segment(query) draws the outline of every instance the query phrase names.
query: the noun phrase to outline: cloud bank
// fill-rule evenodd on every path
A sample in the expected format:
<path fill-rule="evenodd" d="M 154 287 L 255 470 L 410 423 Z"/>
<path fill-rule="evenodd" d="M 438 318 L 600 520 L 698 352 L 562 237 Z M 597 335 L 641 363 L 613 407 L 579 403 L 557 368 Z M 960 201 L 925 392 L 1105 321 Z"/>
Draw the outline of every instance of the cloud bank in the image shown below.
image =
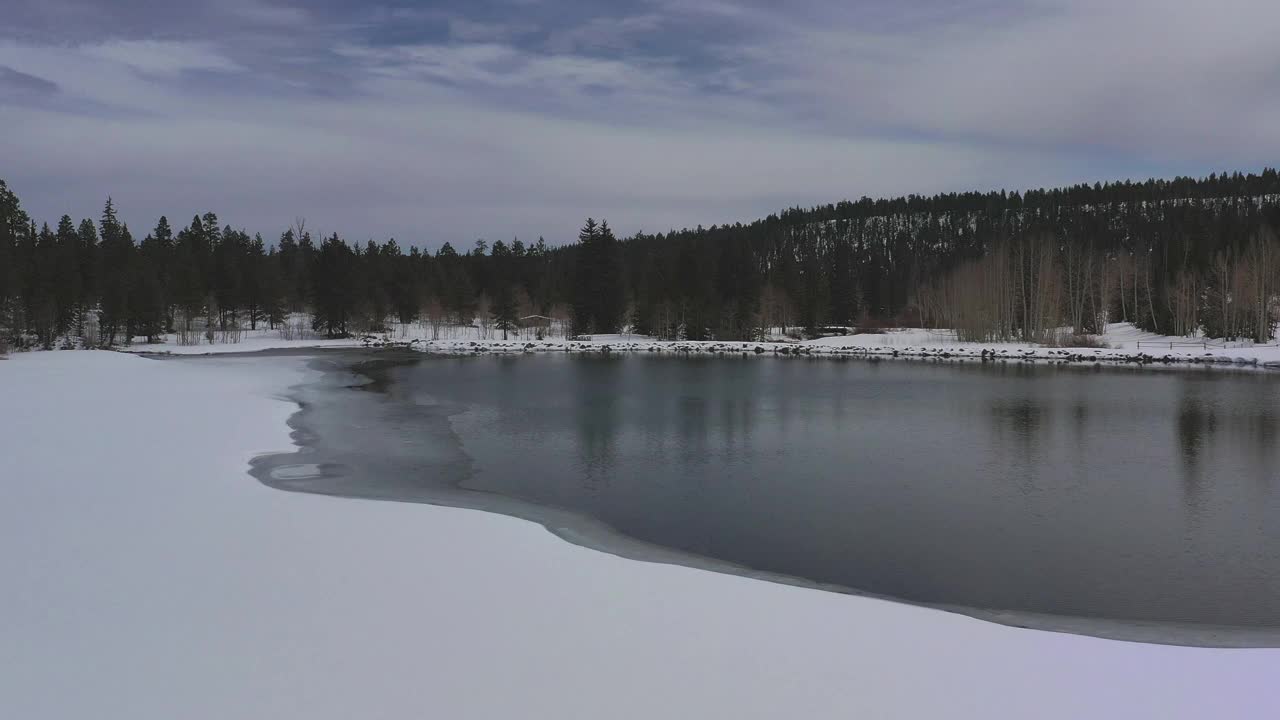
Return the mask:
<path fill-rule="evenodd" d="M 585 215 L 606 216 L 622 233 L 751 219 L 782 208 L 857 197 L 1043 185 L 1275 165 L 1280 143 L 1280 4 L 1250 0 L 1214 3 L 1026 0 L 818 3 L 634 0 L 618 3 L 507 0 L 377 5 L 341 0 L 293 5 L 258 0 L 118 3 L 79 0 L 17 0 L 0 35 L 0 171 L 35 217 L 51 221 L 64 212 L 92 218 L 110 193 L 130 223 L 145 231 L 162 212 L 177 224 L 211 208 L 226 221 L 273 236 L 301 214 L 312 227 L 356 240 L 391 238 L 426 246 L 517 236 L 567 242 Z"/>

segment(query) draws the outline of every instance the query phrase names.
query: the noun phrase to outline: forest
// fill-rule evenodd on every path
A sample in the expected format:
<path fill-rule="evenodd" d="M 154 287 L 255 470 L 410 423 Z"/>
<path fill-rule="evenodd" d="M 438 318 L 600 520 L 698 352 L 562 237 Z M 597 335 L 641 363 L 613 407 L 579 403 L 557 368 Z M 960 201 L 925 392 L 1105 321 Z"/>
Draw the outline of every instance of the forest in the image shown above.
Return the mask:
<path fill-rule="evenodd" d="M 666 339 L 754 339 L 775 331 L 803 337 L 836 325 L 851 330 L 905 325 L 954 329 L 960 339 L 1045 341 L 1055 333 L 1084 338 L 1101 331 L 1105 323 L 1125 321 L 1157 333 L 1269 341 L 1274 334 L 1280 277 L 1280 176 L 1268 168 L 1259 174 L 1216 174 L 1201 178 L 1087 184 L 1047 190 L 976 192 L 861 200 L 784 211 L 755 221 L 617 238 L 607 222 L 586 221 L 577 238 L 479 241 L 460 250 L 447 243 L 430 253 L 431 236 L 353 244 L 334 234 L 315 239 L 301 217 L 271 239 L 231 226 L 209 211 L 176 228 L 163 216 L 141 236 L 122 222 L 110 198 L 95 221 L 63 215 L 53 226 L 28 216 L 15 193 L 0 180 L 0 345 L 17 348 L 98 347 L 153 341 L 172 333 L 180 344 L 235 340 L 244 329 L 278 328 L 282 334 L 314 332 L 330 337 L 384 331 L 396 324 L 421 323 L 435 338 L 442 328 L 482 323 L 503 335 L 532 318 L 558 320 L 574 334 L 628 331 Z"/>

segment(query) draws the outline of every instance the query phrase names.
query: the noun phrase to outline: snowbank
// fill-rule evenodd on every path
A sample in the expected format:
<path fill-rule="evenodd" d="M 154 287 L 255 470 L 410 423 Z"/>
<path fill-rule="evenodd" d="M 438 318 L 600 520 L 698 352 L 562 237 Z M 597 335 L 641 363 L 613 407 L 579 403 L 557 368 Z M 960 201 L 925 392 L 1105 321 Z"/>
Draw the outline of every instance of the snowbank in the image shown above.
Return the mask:
<path fill-rule="evenodd" d="M 801 342 L 664 341 L 636 336 L 609 335 L 569 341 L 563 340 L 526 341 L 474 340 L 415 341 L 411 348 L 435 354 L 499 354 L 553 352 L 588 353 L 642 353 L 723 355 L 728 354 L 880 359 L 907 358 L 955 361 L 1093 363 L 1234 365 L 1243 366 L 1280 367 L 1280 346 L 1216 346 L 1202 341 L 1135 333 L 1119 336 L 1133 339 L 1119 340 L 1105 348 L 1057 348 L 1028 343 L 963 343 L 944 331 L 905 329 L 873 334 L 828 337 Z"/>
<path fill-rule="evenodd" d="M 450 354 L 557 352 L 596 353 L 601 352 L 691 354 L 737 353 L 848 358 L 852 357 L 1044 362 L 1231 365 L 1280 368 L 1280 344 L 1260 345 L 1161 335 L 1141 331 L 1127 322 L 1109 325 L 1100 339 L 1107 348 L 1053 348 L 1030 343 L 971 343 L 958 341 L 951 331 L 910 328 L 889 330 L 884 333 L 829 337 L 801 342 L 665 341 L 634 334 L 595 335 L 579 340 L 500 339 L 497 331 L 482 332 L 478 327 L 447 327 L 445 339 L 431 340 L 431 330 L 415 324 L 398 326 L 392 332 L 334 340 L 318 338 L 284 340 L 276 330 L 243 331 L 241 341 L 183 346 L 176 343 L 174 336 L 166 336 L 162 343 L 129 345 L 121 350 L 139 354 L 210 355 L 289 349 L 376 347 L 399 345 L 431 353 Z"/>
<path fill-rule="evenodd" d="M 123 352 L 139 354 L 194 355 L 215 355 L 219 354 L 255 352 L 267 350 L 360 347 L 362 343 L 354 338 L 333 340 L 320 337 L 300 339 L 283 339 L 278 331 L 264 330 L 244 331 L 239 342 L 226 342 L 204 343 L 192 345 L 179 345 L 173 335 L 165 336 L 162 342 L 154 343 L 145 343 L 139 342 L 119 349 Z"/>
<path fill-rule="evenodd" d="M 246 476 L 246 461 L 255 453 L 287 447 L 289 406 L 276 395 L 306 372 L 298 358 L 211 358 L 159 361 L 106 352 L 26 353 L 0 364 L 0 391 L 6 410 L 0 444 L 5 470 L 0 492 L 0 718 L 556 718 L 863 717 L 886 718 L 1142 718 L 1267 717 L 1280 710 L 1280 651 L 1195 649 L 1132 644 L 1011 628 L 926 609 L 618 558 L 565 543 L 536 525 L 499 515 L 418 505 L 356 501 L 273 491 Z"/>

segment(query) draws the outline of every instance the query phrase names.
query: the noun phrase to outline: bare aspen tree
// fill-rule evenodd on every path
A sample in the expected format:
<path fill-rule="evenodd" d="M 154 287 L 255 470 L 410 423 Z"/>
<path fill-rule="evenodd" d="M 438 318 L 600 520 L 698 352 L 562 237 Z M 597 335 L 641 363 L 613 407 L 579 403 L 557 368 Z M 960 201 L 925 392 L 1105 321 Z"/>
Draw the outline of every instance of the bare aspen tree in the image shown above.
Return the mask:
<path fill-rule="evenodd" d="M 487 294 L 481 294 L 478 299 L 475 312 L 477 317 L 473 322 L 477 325 L 480 339 L 489 339 L 492 323 L 492 319 L 490 311 L 491 304 Z"/>
<path fill-rule="evenodd" d="M 1126 300 L 1125 277 L 1127 270 L 1128 255 L 1121 255 L 1114 258 L 1115 273 L 1117 278 L 1118 294 L 1121 306 L 1121 315 L 1120 320 L 1125 321 L 1131 320 Z"/>
<path fill-rule="evenodd" d="M 1270 342 L 1274 325 L 1272 318 L 1272 302 L 1275 292 L 1278 260 L 1280 255 L 1277 251 L 1275 234 L 1268 228 L 1263 228 L 1254 235 L 1250 242 L 1242 263 L 1245 275 L 1245 281 L 1249 296 L 1251 335 L 1253 340 L 1260 343 Z"/>
<path fill-rule="evenodd" d="M 1099 332 L 1106 331 L 1106 325 L 1110 320 L 1113 284 L 1113 263 L 1110 257 L 1104 256 L 1098 258 L 1098 271 L 1099 275 L 1096 290 L 1094 312 L 1098 318 L 1097 323 Z"/>
<path fill-rule="evenodd" d="M 1190 335 L 1199 327 L 1200 284 L 1197 277 L 1194 273 L 1184 271 L 1179 272 L 1169 293 L 1169 307 L 1173 325 L 1172 333 L 1176 335 Z"/>
<path fill-rule="evenodd" d="M 1092 314 L 1087 313 L 1093 304 L 1094 296 L 1093 288 L 1095 283 L 1094 275 L 1095 261 L 1091 240 L 1088 244 L 1069 241 L 1064 244 L 1062 252 L 1062 275 L 1064 279 L 1066 304 L 1074 334 L 1079 335 L 1096 329 L 1097 319 L 1096 309 Z"/>
<path fill-rule="evenodd" d="M 1037 233 L 1023 238 L 1014 245 L 1013 256 L 1015 270 L 1014 281 L 1016 285 L 1020 313 L 1019 324 L 1019 335 L 1023 341 L 1034 341 L 1043 336 L 1046 330 L 1057 318 L 1057 294 L 1052 236 L 1046 233 Z"/>
<path fill-rule="evenodd" d="M 446 323 L 448 315 L 447 311 L 438 297 L 432 296 L 425 301 L 422 310 L 422 314 L 428 323 L 431 330 L 431 340 L 440 340 L 440 329 Z"/>

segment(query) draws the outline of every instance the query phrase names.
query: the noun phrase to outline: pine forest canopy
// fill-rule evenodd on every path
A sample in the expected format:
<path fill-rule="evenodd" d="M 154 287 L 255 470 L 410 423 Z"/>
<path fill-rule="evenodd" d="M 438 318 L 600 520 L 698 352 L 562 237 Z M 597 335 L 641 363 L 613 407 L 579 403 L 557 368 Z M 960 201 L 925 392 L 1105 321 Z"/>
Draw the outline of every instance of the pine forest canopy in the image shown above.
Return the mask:
<path fill-rule="evenodd" d="M 571 319 L 575 332 L 608 333 L 624 328 L 664 338 L 753 339 L 769 328 L 809 329 L 832 325 L 886 324 L 954 328 L 964 340 L 1036 339 L 1053 328 L 1067 325 L 1077 334 L 1098 333 L 1105 322 L 1128 321 L 1156 333 L 1270 340 L 1280 278 L 1280 176 L 1269 168 L 1261 173 L 1084 185 L 1049 190 L 948 194 L 854 201 L 782 212 L 754 222 L 616 238 L 606 222 L 587 220 L 575 244 L 480 242 L 462 254 L 447 244 L 433 254 L 390 241 L 352 245 L 336 235 L 315 240 L 300 220 L 271 242 L 203 214 L 176 231 L 163 216 L 139 242 L 108 199 L 97 221 L 63 216 L 52 228 L 25 215 L 15 194 L 0 180 L 0 343 L 49 347 L 68 337 L 107 346 L 141 337 L 278 325 L 294 313 L 309 313 L 314 328 L 331 336 L 385 329 L 391 321 L 467 324 L 483 316 L 505 333 L 526 315 Z"/>

